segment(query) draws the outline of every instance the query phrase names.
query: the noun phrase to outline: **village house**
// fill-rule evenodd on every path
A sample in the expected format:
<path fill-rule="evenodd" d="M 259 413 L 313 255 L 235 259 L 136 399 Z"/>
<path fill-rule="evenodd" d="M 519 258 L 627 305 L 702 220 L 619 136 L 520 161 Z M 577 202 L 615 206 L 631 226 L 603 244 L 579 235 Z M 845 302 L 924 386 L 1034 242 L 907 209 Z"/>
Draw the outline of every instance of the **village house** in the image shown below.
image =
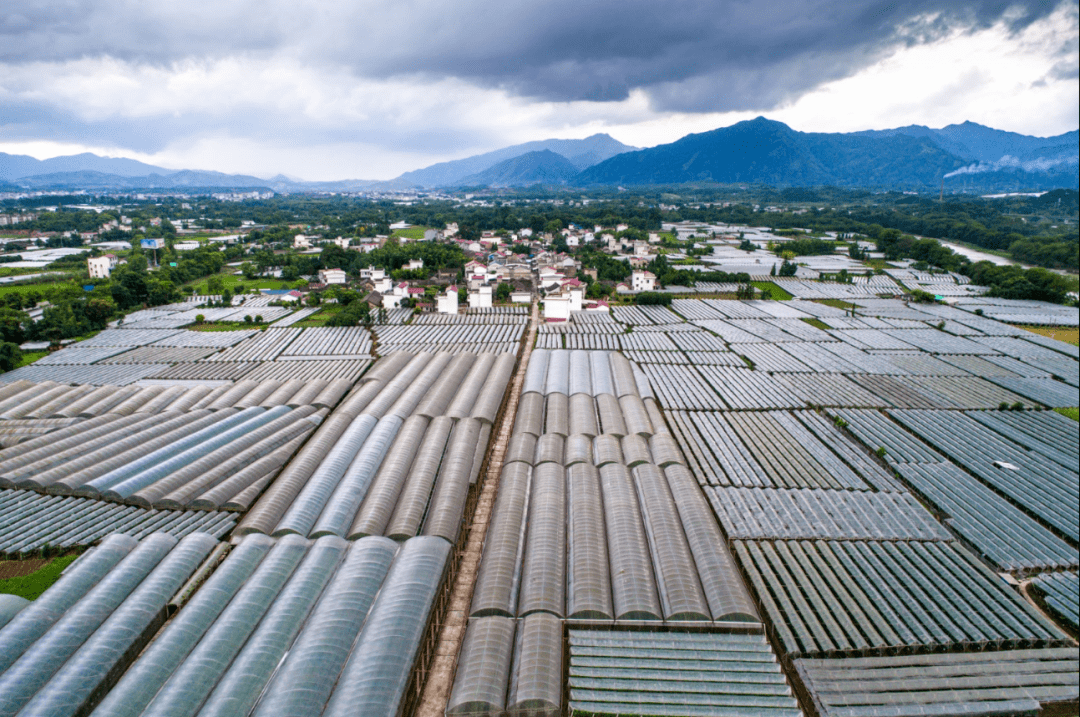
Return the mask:
<path fill-rule="evenodd" d="M 571 312 L 583 310 L 583 303 L 584 291 L 582 287 L 566 286 L 557 293 L 545 296 L 544 303 L 544 318 L 548 321 L 565 321 L 570 319 Z"/>
<path fill-rule="evenodd" d="M 475 292 L 469 292 L 469 304 L 470 308 L 492 308 L 493 293 L 491 286 L 480 286 Z"/>
<path fill-rule="evenodd" d="M 336 268 L 323 269 L 318 271 L 318 276 L 319 282 L 328 285 L 345 285 L 347 282 L 347 274 L 343 269 Z"/>
<path fill-rule="evenodd" d="M 656 276 L 652 273 L 648 271 L 633 271 L 631 277 L 631 289 L 634 291 L 653 291 L 656 287 Z"/>
<path fill-rule="evenodd" d="M 441 314 L 458 314 L 458 288 L 452 284 L 446 289 L 445 293 L 437 297 L 437 312 Z"/>
<path fill-rule="evenodd" d="M 106 279 L 110 277 L 112 265 L 107 255 L 98 257 L 92 257 L 87 259 L 88 274 L 91 279 Z"/>

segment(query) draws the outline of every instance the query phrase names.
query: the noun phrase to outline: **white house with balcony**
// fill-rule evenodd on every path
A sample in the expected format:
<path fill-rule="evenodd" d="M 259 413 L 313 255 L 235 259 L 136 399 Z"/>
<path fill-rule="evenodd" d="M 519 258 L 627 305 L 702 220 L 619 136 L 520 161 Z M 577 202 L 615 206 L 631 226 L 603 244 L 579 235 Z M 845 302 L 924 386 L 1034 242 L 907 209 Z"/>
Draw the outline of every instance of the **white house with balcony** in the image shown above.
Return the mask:
<path fill-rule="evenodd" d="M 560 293 L 548 295 L 544 300 L 544 319 L 550 321 L 569 321 L 572 311 L 579 311 L 583 310 L 584 289 L 580 287 L 565 287 Z"/>
<path fill-rule="evenodd" d="M 391 278 L 384 269 L 377 269 L 370 265 L 367 269 L 361 269 L 360 276 L 362 280 L 366 279 L 371 281 L 373 285 L 373 290 L 383 294 L 391 293 L 393 289 L 393 282 Z"/>

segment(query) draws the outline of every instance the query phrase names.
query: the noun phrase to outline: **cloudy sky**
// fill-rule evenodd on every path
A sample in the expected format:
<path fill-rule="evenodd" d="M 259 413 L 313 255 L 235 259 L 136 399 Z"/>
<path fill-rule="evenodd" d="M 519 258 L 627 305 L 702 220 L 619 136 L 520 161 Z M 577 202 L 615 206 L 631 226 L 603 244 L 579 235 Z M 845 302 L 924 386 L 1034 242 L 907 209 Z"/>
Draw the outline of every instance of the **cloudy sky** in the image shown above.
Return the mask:
<path fill-rule="evenodd" d="M 84 151 L 130 157 L 173 168 L 198 168 L 270 176 L 279 172 L 306 179 L 391 178 L 407 170 L 539 138 L 579 138 L 603 131 L 630 145 L 652 146 L 763 114 L 803 131 L 849 131 L 921 124 L 937 127 L 966 120 L 1042 137 L 1080 126 L 1078 0 L 1004 2 L 997 0 L 591 0 L 320 0 L 310 3 L 281 0 L 6 0 L 0 4 L 0 151 L 44 158 Z"/>

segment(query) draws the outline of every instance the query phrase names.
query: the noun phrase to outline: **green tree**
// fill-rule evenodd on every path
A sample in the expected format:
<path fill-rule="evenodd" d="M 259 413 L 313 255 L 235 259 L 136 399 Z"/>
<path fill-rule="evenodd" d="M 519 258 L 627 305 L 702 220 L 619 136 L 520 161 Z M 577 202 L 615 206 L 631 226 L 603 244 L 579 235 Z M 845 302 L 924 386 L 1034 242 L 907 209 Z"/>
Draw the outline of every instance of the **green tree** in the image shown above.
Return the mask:
<path fill-rule="evenodd" d="M 180 293 L 170 281 L 154 279 L 151 279 L 147 284 L 147 304 L 151 306 L 158 306 L 176 301 L 181 298 Z"/>
<path fill-rule="evenodd" d="M 4 341 L 0 343 L 0 371 L 6 372 L 14 369 L 19 366 L 22 359 L 22 352 L 18 344 L 8 341 Z"/>
<path fill-rule="evenodd" d="M 211 276 L 211 278 L 206 280 L 206 293 L 216 296 L 220 296 L 222 292 L 225 292 L 225 279 L 220 276 Z"/>
<path fill-rule="evenodd" d="M 100 296 L 95 296 L 88 299 L 86 303 L 85 314 L 90 321 L 96 324 L 105 324 L 112 316 L 117 308 L 111 298 Z"/>
<path fill-rule="evenodd" d="M 0 340 L 17 344 L 23 343 L 24 337 L 24 326 L 29 322 L 29 318 L 24 312 L 9 308 L 0 308 Z"/>

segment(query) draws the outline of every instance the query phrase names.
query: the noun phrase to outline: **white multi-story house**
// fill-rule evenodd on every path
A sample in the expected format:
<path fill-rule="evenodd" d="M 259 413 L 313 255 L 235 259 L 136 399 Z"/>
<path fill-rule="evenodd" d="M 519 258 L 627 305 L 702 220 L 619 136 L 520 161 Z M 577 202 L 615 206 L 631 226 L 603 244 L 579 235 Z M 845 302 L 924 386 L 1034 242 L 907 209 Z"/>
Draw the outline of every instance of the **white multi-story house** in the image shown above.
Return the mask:
<path fill-rule="evenodd" d="M 112 264 L 108 256 L 101 256 L 99 257 L 92 257 L 87 259 L 88 272 L 91 279 L 106 279 L 110 277 Z"/>
<path fill-rule="evenodd" d="M 345 271 L 337 268 L 331 268 L 318 271 L 318 278 L 320 283 L 331 285 L 343 285 L 347 283 L 347 276 Z"/>
<path fill-rule="evenodd" d="M 653 291 L 656 287 L 656 277 L 652 272 L 644 271 L 633 271 L 631 277 L 631 289 L 634 291 Z"/>
<path fill-rule="evenodd" d="M 545 320 L 561 321 L 570 320 L 571 312 L 583 310 L 584 289 L 580 287 L 566 287 L 560 293 L 546 296 L 544 300 L 544 316 Z"/>
<path fill-rule="evenodd" d="M 480 287 L 474 292 L 470 292 L 469 297 L 469 304 L 470 308 L 491 308 L 493 299 L 492 288 L 488 284 Z"/>
<path fill-rule="evenodd" d="M 458 291 L 456 286 L 451 285 L 446 290 L 444 294 L 437 297 L 437 313 L 444 314 L 458 314 Z"/>

